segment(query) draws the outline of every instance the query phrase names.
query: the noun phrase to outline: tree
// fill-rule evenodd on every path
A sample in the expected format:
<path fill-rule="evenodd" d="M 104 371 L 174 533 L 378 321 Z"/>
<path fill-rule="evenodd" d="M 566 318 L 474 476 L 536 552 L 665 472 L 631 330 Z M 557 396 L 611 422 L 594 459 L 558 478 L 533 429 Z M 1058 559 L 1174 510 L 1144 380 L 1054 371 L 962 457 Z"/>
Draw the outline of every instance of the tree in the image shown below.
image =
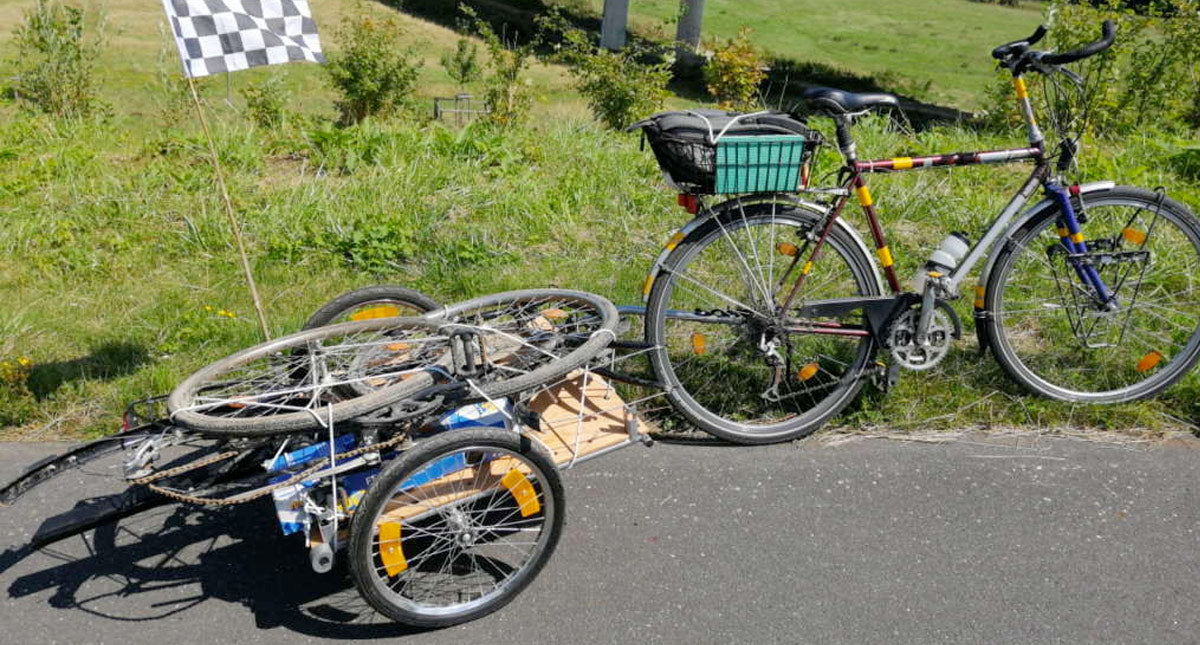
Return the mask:
<path fill-rule="evenodd" d="M 677 26 L 676 40 L 681 53 L 694 54 L 700 43 L 705 0 L 680 0 L 680 14 Z"/>

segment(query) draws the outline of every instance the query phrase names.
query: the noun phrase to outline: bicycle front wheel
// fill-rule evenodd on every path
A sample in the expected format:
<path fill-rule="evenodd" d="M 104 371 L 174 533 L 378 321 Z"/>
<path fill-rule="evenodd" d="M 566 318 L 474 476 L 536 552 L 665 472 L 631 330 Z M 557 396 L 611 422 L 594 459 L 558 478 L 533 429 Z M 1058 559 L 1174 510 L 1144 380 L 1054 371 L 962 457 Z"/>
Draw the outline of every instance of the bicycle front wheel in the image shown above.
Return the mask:
<path fill-rule="evenodd" d="M 1120 187 L 1083 195 L 1082 228 L 1089 251 L 1072 258 L 1060 240 L 1061 213 L 1056 207 L 1037 217 L 1011 236 L 988 278 L 985 295 L 987 335 L 996 358 L 1010 376 L 1037 394 L 1069 402 L 1112 403 L 1135 400 L 1153 395 L 1182 377 L 1200 355 L 1200 225 L 1183 205 L 1152 192 L 1128 187 Z M 1114 297 L 1110 305 L 1079 277 L 1076 261 L 1094 267 Z"/>
<path fill-rule="evenodd" d="M 650 359 L 674 407 L 703 431 L 736 443 L 766 443 L 791 439 L 809 434 L 846 406 L 862 387 L 861 375 L 873 355 L 874 344 L 862 325 L 861 312 L 837 319 L 799 321 L 778 310 L 804 269 L 797 251 L 824 216 L 792 204 L 764 203 L 730 208 L 697 228 L 668 255 L 651 289 L 647 306 L 646 339 L 655 348 Z M 836 226 L 827 238 L 822 257 L 810 270 L 792 307 L 816 300 L 880 294 L 879 283 L 869 259 L 846 231 Z"/>
<path fill-rule="evenodd" d="M 469 429 L 449 432 L 418 444 L 398 458 L 377 477 L 354 516 L 348 560 L 357 589 L 373 607 L 393 620 L 420 627 L 441 627 L 472 620 L 499 609 L 531 582 L 552 554 L 561 533 L 564 517 L 562 481 L 546 450 L 511 432 L 492 429 Z"/>

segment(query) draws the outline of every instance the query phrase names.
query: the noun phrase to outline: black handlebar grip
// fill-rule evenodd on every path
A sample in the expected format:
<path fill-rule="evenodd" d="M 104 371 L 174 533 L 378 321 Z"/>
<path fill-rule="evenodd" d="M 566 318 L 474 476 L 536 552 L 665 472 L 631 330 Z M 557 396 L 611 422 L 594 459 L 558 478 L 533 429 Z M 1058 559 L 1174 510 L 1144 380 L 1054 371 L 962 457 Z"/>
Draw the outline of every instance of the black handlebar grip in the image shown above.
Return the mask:
<path fill-rule="evenodd" d="M 992 50 L 992 56 L 997 59 L 1003 59 L 1015 50 L 1020 46 L 1023 54 L 1024 49 L 1040 41 L 1047 33 L 1047 29 L 1045 25 L 1039 25 L 1032 35 L 1024 39 L 1013 41 L 997 47 Z"/>
<path fill-rule="evenodd" d="M 1045 54 L 1040 58 L 1040 62 L 1051 65 L 1061 65 L 1077 61 L 1100 52 L 1110 47 L 1115 42 L 1116 28 L 1115 23 L 1111 20 L 1105 20 L 1102 26 L 1102 37 L 1098 40 L 1071 51 Z"/>

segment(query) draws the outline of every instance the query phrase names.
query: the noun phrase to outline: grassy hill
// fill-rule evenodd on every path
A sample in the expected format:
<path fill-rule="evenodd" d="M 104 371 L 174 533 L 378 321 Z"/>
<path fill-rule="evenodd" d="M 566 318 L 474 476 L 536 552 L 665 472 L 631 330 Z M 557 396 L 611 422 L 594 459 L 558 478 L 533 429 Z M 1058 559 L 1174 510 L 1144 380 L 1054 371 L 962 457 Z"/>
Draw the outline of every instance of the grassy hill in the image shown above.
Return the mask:
<path fill-rule="evenodd" d="M 595 125 L 559 67 L 537 64 L 530 75 L 539 97 L 532 126 L 499 133 L 482 127 L 457 130 L 427 123 L 418 115 L 341 130 L 330 125 L 332 97 L 318 65 L 297 64 L 234 75 L 231 106 L 223 78 L 202 84 L 275 334 L 293 332 L 320 303 L 349 288 L 380 282 L 407 284 L 447 301 L 494 290 L 553 285 L 594 290 L 620 303 L 634 303 L 646 269 L 673 228 L 685 222 L 648 152 L 639 150 L 636 137 L 605 132 Z M 33 362 L 26 376 L 6 381 L 0 368 L 0 437 L 37 439 L 110 431 L 127 401 L 167 391 L 192 370 L 256 341 L 257 333 L 205 152 L 190 115 L 165 109 L 170 95 L 159 76 L 178 69 L 158 3 L 108 0 L 109 39 L 98 68 L 113 118 L 65 125 L 25 113 L 0 100 L 0 303 L 0 363 Z M 1200 416 L 1200 380 L 1194 375 L 1164 399 L 1103 409 L 1054 405 L 1022 395 L 989 359 L 980 363 L 966 345 L 930 375 L 907 376 L 887 398 L 873 394 L 841 421 L 854 427 L 1079 426 L 1152 433 Z M 947 230 L 979 230 L 1006 199 L 1026 168 L 907 174 L 878 181 L 875 189 L 902 273 L 911 273 Z M 1170 165 L 1180 141 L 1150 136 L 1101 150 L 1087 148 L 1083 166 L 1091 174 L 1143 185 L 1174 186 L 1173 196 L 1200 208 L 1200 189 Z M 905 137 L 880 118 L 860 127 L 861 148 L 872 156 L 1000 147 L 1022 139 L 944 127 Z M 285 77 L 294 95 L 292 110 L 306 115 L 272 131 L 253 126 L 242 114 L 237 88 L 273 73 Z M 459 36 L 442 26 L 369 2 L 365 10 L 396 14 L 426 62 L 419 90 L 426 97 L 453 92 L 437 61 Z M 352 1 L 327 0 L 314 4 L 327 48 L 336 46 L 335 26 Z M 28 1 L 0 0 L 0 61 L 11 56 L 9 37 Z M 1012 34 L 964 37 L 974 53 Z"/>
<path fill-rule="evenodd" d="M 988 52 L 996 45 L 1027 35 L 1042 21 L 1043 2 L 1028 2 L 1017 8 L 960 0 L 813 0 L 791 1 L 769 0 L 707 0 L 704 27 L 705 36 L 732 37 L 742 25 L 754 28 L 754 41 L 775 56 L 827 66 L 877 78 L 882 85 L 924 100 L 969 110 L 983 107 L 982 94 L 995 66 Z M 647 26 L 672 20 L 678 10 L 678 0 L 637 0 L 630 6 L 636 20 Z"/>

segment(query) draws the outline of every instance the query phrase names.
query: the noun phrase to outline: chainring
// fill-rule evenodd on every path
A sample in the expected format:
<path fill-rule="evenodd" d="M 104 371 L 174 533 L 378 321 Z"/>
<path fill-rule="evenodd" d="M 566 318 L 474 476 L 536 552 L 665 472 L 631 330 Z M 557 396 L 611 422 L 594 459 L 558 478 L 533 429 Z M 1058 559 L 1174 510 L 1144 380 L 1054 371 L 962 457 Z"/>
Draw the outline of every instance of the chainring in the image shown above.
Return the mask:
<path fill-rule="evenodd" d="M 916 344 L 916 329 L 921 310 L 917 307 L 908 310 L 899 315 L 891 325 L 888 337 L 892 356 L 898 365 L 907 369 L 917 371 L 928 370 L 935 366 L 947 355 L 955 334 L 955 329 L 948 315 L 939 307 L 934 307 L 926 334 L 926 344 Z"/>

